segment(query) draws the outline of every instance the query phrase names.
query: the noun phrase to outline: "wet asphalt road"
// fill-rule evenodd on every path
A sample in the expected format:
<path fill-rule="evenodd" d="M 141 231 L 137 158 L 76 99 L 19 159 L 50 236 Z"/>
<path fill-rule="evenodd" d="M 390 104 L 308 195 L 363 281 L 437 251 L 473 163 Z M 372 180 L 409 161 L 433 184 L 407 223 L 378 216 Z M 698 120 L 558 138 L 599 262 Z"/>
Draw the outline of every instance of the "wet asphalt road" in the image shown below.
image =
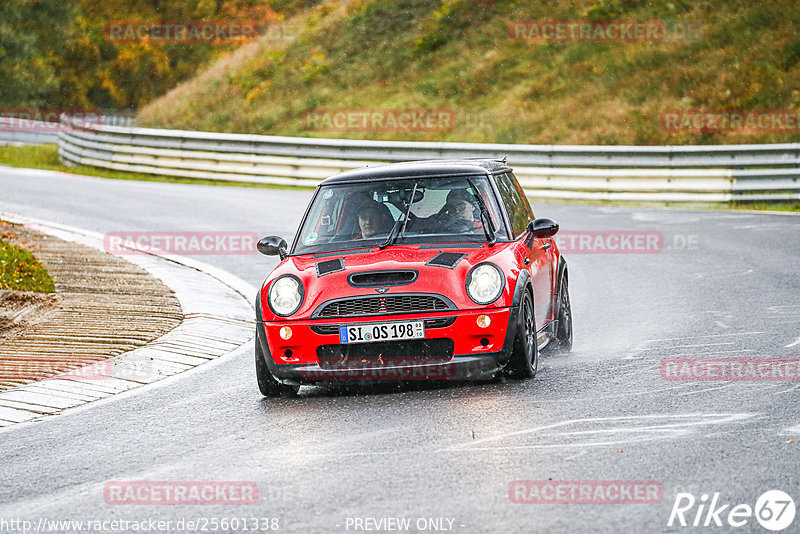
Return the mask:
<path fill-rule="evenodd" d="M 543 354 L 538 375 L 533 381 L 427 387 L 336 390 L 306 386 L 298 399 L 262 400 L 253 377 L 252 342 L 234 356 L 148 388 L 35 424 L 0 432 L 0 520 L 169 520 L 213 518 L 277 518 L 282 532 L 354 532 L 354 518 L 410 517 L 412 533 L 421 519 L 440 518 L 453 532 L 767 532 L 752 517 L 742 528 L 668 528 L 667 523 L 677 492 L 719 494 L 720 503 L 752 505 L 765 490 L 783 489 L 799 504 L 800 382 L 678 382 L 661 379 L 659 365 L 665 357 L 800 357 L 800 217 L 763 214 L 533 204 L 535 214 L 556 219 L 564 231 L 639 230 L 662 232 L 665 249 L 657 254 L 568 254 L 576 346 L 570 355 Z M 232 230 L 292 236 L 311 193 L 306 191 L 223 188 L 64 177 L 0 168 L 0 210 L 101 232 L 139 230 Z M 105 504 L 102 490 L 107 481 L 254 481 L 260 488 L 259 504 L 244 506 L 122 506 Z M 656 480 L 663 486 L 664 498 L 657 504 L 514 504 L 509 499 L 509 485 L 515 480 Z M 276 263 L 272 258 L 251 255 L 198 257 L 257 286 Z M 785 532 L 800 532 L 799 516 Z M 692 522 L 697 506 L 685 516 Z"/>

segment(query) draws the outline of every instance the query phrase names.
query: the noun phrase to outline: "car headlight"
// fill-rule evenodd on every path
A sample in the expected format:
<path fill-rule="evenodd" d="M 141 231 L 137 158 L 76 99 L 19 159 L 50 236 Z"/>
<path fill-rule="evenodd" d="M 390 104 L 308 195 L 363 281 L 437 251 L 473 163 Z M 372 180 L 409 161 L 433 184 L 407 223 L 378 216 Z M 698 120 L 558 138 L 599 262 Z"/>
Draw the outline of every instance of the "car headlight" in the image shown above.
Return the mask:
<path fill-rule="evenodd" d="M 295 313 L 300 307 L 303 301 L 304 295 L 304 289 L 300 280 L 296 277 L 292 275 L 284 275 L 273 282 L 270 288 L 268 295 L 269 305 L 273 312 L 280 316 L 289 316 Z"/>
<path fill-rule="evenodd" d="M 476 303 L 482 305 L 490 304 L 499 298 L 504 287 L 504 278 L 502 273 L 498 267 L 491 263 L 483 263 L 476 266 L 468 273 L 466 281 L 466 287 L 469 297 Z"/>

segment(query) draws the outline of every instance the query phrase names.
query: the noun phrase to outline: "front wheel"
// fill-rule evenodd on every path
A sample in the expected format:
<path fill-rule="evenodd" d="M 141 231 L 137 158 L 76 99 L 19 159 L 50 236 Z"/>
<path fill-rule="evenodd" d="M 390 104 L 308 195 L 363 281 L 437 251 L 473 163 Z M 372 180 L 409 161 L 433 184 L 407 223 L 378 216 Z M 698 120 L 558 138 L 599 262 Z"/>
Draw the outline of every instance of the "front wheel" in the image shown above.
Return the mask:
<path fill-rule="evenodd" d="M 258 334 L 255 340 L 255 363 L 257 380 L 260 392 L 266 397 L 291 397 L 296 396 L 299 390 L 299 386 L 293 386 L 285 385 L 277 381 L 270 372 L 264 359 L 263 350 L 262 352 Z"/>
<path fill-rule="evenodd" d="M 530 293 L 526 289 L 520 306 L 519 317 L 512 356 L 508 366 L 509 376 L 520 378 L 533 378 L 537 373 L 539 356 L 534 315 L 533 303 Z"/>
<path fill-rule="evenodd" d="M 568 278 L 566 270 L 562 275 L 559 287 L 557 320 L 558 318 L 558 326 L 556 334 L 556 339 L 559 351 L 568 352 L 572 349 L 573 343 L 573 331 L 571 307 L 568 286 Z"/>

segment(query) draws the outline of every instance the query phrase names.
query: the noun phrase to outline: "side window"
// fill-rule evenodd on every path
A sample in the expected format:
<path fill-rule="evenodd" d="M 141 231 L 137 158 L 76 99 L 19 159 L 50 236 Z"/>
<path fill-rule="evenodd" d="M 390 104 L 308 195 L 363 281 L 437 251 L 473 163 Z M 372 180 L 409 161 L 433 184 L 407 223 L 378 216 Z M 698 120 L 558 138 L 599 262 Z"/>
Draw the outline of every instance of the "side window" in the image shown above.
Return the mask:
<path fill-rule="evenodd" d="M 529 222 L 532 218 L 532 211 L 528 202 L 515 178 L 509 174 L 495 175 L 496 181 L 500 195 L 508 213 L 515 239 L 524 233 Z"/>
<path fill-rule="evenodd" d="M 510 177 L 514 184 L 522 199 L 524 207 L 525 207 L 528 219 L 528 223 L 529 222 L 535 219 L 535 216 L 527 196 L 513 173 L 509 173 Z"/>

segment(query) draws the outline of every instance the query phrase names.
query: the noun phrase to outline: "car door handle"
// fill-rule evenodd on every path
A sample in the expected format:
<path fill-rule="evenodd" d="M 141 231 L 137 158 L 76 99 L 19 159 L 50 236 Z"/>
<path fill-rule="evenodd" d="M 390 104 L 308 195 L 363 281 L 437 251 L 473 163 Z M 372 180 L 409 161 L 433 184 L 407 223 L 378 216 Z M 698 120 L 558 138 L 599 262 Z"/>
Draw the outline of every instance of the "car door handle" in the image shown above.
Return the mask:
<path fill-rule="evenodd" d="M 542 251 L 543 250 L 547 250 L 551 248 L 551 243 L 545 243 L 545 244 L 541 246 Z"/>

